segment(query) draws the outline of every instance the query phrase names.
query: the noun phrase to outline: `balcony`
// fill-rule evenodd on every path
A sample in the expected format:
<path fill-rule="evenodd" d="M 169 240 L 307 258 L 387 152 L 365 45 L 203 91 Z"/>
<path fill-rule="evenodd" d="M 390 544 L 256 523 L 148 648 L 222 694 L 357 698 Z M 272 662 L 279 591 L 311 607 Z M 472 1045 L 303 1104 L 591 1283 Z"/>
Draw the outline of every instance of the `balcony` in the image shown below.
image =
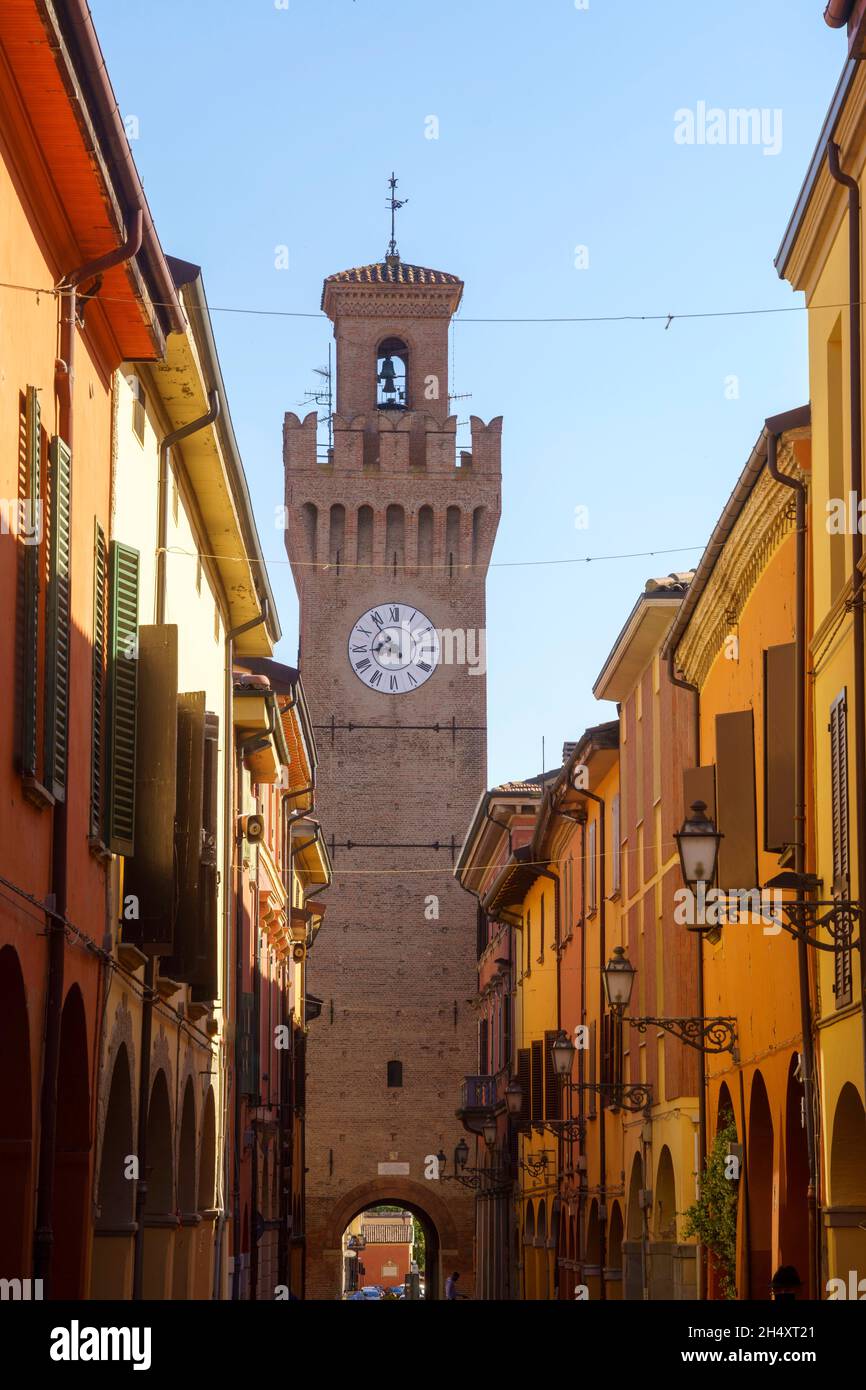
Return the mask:
<path fill-rule="evenodd" d="M 460 1100 L 456 1115 L 467 1132 L 477 1135 L 482 1132 L 485 1119 L 497 1106 L 496 1079 L 493 1075 L 475 1075 L 465 1077 L 460 1089 Z"/>

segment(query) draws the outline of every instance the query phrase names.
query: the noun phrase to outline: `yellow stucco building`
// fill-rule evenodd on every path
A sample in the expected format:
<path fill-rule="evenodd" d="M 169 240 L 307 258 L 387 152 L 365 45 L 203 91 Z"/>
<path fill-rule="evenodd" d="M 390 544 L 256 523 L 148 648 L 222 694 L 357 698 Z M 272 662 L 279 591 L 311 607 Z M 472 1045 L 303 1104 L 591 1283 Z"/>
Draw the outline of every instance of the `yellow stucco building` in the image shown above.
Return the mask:
<path fill-rule="evenodd" d="M 809 664 L 814 719 L 811 772 L 815 799 L 815 871 L 822 883 L 819 897 L 863 900 L 866 868 L 866 734 L 863 611 L 863 415 L 862 208 L 866 154 L 866 73 L 859 58 L 863 48 L 862 21 L 844 68 L 776 262 L 780 274 L 805 295 L 808 312 L 810 394 L 812 409 L 812 476 L 810 518 L 813 617 Z M 817 953 L 816 985 L 822 1174 L 822 1212 L 825 1282 L 866 1268 L 866 1146 L 863 955 L 842 940 L 834 951 Z"/>

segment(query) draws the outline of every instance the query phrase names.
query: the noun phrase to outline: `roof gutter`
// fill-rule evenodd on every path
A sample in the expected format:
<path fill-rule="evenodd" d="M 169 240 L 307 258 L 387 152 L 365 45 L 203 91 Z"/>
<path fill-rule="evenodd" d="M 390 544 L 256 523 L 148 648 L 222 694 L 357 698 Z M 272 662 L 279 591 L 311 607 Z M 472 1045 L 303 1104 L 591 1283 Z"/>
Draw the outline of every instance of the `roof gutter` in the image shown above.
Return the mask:
<path fill-rule="evenodd" d="M 141 208 L 143 215 L 143 244 L 157 297 L 158 314 L 169 332 L 183 332 L 186 327 L 182 308 L 147 203 L 144 191 L 133 159 L 103 55 L 86 0 L 52 0 L 59 26 L 74 38 L 80 78 L 87 79 L 91 99 L 109 150 L 115 162 L 121 188 L 128 208 Z"/>
<path fill-rule="evenodd" d="M 855 4 L 855 0 L 829 0 L 824 11 L 824 20 L 829 27 L 836 29 L 844 27 L 851 17 Z"/>

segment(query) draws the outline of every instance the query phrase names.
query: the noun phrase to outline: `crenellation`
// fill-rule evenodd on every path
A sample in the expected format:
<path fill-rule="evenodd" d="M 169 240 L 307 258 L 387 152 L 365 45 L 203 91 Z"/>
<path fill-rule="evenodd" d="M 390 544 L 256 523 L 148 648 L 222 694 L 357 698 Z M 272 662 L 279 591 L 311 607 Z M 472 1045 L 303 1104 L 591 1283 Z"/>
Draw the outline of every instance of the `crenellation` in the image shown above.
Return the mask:
<path fill-rule="evenodd" d="M 473 465 L 479 473 L 501 473 L 501 441 L 503 416 L 494 417 L 487 425 L 482 419 L 474 415 L 470 417 Z"/>
<path fill-rule="evenodd" d="M 309 412 L 302 421 L 295 412 L 287 412 L 284 417 L 283 435 L 284 461 L 286 469 L 314 469 L 317 464 L 317 433 L 318 421 L 317 412 Z"/>

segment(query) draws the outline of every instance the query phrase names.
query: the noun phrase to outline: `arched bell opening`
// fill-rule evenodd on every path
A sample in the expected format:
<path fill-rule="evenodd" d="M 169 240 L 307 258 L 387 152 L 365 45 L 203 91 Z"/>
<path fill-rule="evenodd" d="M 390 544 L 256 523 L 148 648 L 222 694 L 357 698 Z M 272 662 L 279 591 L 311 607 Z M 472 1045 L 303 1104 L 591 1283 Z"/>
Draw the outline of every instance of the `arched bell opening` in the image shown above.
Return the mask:
<path fill-rule="evenodd" d="M 408 405 L 408 375 L 409 353 L 407 345 L 400 339 L 395 337 L 389 337 L 381 341 L 377 349 L 376 382 L 377 392 L 376 399 L 378 409 L 406 409 Z"/>

